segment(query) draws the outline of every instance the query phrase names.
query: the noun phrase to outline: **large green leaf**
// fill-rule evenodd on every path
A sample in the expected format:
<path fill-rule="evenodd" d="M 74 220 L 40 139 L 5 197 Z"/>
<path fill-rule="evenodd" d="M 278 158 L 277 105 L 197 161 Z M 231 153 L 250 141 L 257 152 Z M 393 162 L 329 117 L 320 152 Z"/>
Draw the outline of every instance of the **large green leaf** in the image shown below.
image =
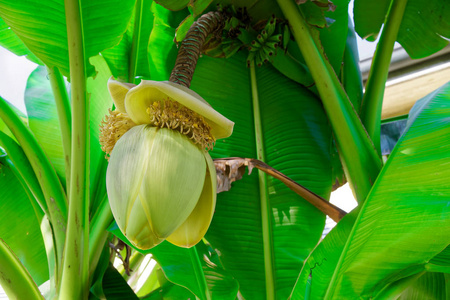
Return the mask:
<path fill-rule="evenodd" d="M 101 253 L 96 267 L 91 276 L 92 279 L 90 287 L 90 294 L 100 299 L 106 297 L 103 289 L 104 277 L 110 265 L 110 258 L 111 254 L 109 244 L 106 243 L 103 247 L 103 249 Z M 105 285 L 110 286 L 120 286 L 123 280 L 122 276 L 118 283 L 110 283 L 112 282 L 106 283 L 105 281 Z"/>
<path fill-rule="evenodd" d="M 55 102 L 45 66 L 38 66 L 30 75 L 28 79 L 25 94 L 25 103 L 27 111 L 30 128 L 34 135 L 46 154 L 64 185 L 65 181 L 65 163 L 60 126 L 56 109 Z"/>
<path fill-rule="evenodd" d="M 153 291 L 148 295 L 140 299 L 147 300 L 175 300 L 190 299 L 194 299 L 195 297 L 191 292 L 184 288 L 178 285 L 174 284 L 170 282 L 167 282 L 161 287 Z"/>
<path fill-rule="evenodd" d="M 344 217 L 326 236 L 309 255 L 303 266 L 291 295 L 291 299 L 323 299 L 330 280 L 351 230 L 359 210 L 355 209 Z"/>
<path fill-rule="evenodd" d="M 30 199 L 18 180 L 13 173 L 8 165 L 11 164 L 7 156 L 0 156 L 0 237 L 6 242 L 27 269 L 38 286 L 48 279 L 49 275 L 48 271 L 47 258 L 39 223 L 34 209 L 30 202 Z"/>
<path fill-rule="evenodd" d="M 186 7 L 190 2 L 190 0 L 157 0 L 156 2 L 165 7 L 166 9 L 174 11 L 180 10 Z"/>
<path fill-rule="evenodd" d="M 311 6 L 320 10 L 320 18 L 323 19 L 324 26 L 319 28 L 312 26 L 310 28 L 313 33 L 317 43 L 320 43 L 319 47 L 323 49 L 324 53 L 337 74 L 340 74 L 343 68 L 344 53 L 349 46 L 346 38 L 350 29 L 348 13 L 348 0 L 339 0 L 333 2 L 337 8 L 333 11 L 328 11 L 324 12 L 312 2 L 308 1 L 299 7 L 305 15 L 304 5 Z M 280 51 L 273 59 L 273 65 L 289 78 L 310 88 L 313 83 L 309 70 L 305 72 L 306 67 L 304 59 L 295 42 L 291 41 L 285 55 Z M 331 24 L 326 24 L 325 17 L 329 19 Z M 345 60 L 350 60 L 355 57 L 349 57 Z"/>
<path fill-rule="evenodd" d="M 120 78 L 127 82 L 133 82 L 134 78 L 129 78 L 131 73 L 134 76 L 145 79 L 149 79 L 150 75 L 147 50 L 148 49 L 150 33 L 153 27 L 153 14 L 150 9 L 153 1 L 149 0 L 138 0 L 129 27 L 128 28 L 119 44 L 102 52 L 102 55 L 107 62 L 111 70 L 112 75 L 117 78 Z M 134 67 L 134 69 L 130 74 L 130 68 Z M 131 62 L 135 61 L 134 65 Z"/>
<path fill-rule="evenodd" d="M 173 67 L 174 67 L 177 54 L 178 53 L 177 46 L 174 41 L 176 28 L 189 13 L 187 10 L 184 10 L 176 12 L 172 12 L 157 4 L 153 3 L 151 8 L 154 15 L 154 20 L 153 29 L 150 35 L 148 47 L 148 60 L 150 68 L 151 80 L 168 80 Z"/>
<path fill-rule="evenodd" d="M 161 266 L 167 278 L 171 281 L 187 288 L 196 295 L 201 298 L 202 293 L 200 285 L 196 277 L 196 267 L 193 263 L 192 253 L 198 257 L 193 259 L 198 259 L 201 263 L 204 276 L 211 294 L 212 299 L 228 299 L 232 300 L 236 298 L 238 287 L 236 280 L 225 270 L 219 266 L 215 264 L 209 259 L 210 255 L 206 250 L 205 246 L 202 241 L 192 249 L 181 248 L 173 245 L 167 242 L 162 243 L 150 251 Z"/>
<path fill-rule="evenodd" d="M 446 273 L 450 273 L 450 245 L 428 262 L 429 265 L 442 266 L 446 267 Z"/>
<path fill-rule="evenodd" d="M 135 300 L 139 299 L 124 279 L 116 269 L 111 265 L 109 265 L 103 277 L 103 291 L 107 299 L 114 300 L 126 299 Z"/>
<path fill-rule="evenodd" d="M 0 16 L 23 42 L 28 49 L 49 67 L 57 66 L 63 75 L 68 76 L 69 71 L 68 45 L 64 1 L 42 0 L 19 1 L 7 0 L 0 3 Z M 115 45 L 119 42 L 129 23 L 135 0 L 114 0 L 110 1 L 100 0 L 87 1 L 81 1 L 82 8 L 83 28 L 86 60 L 102 51 Z M 92 75 L 94 70 L 92 66 L 88 69 L 88 74 Z"/>
<path fill-rule="evenodd" d="M 386 287 L 404 278 L 423 272 L 425 264 L 450 244 L 450 217 L 448 179 L 450 171 L 448 167 L 450 147 L 448 140 L 450 136 L 450 128 L 447 123 L 450 118 L 450 82 L 441 88 L 426 104 L 414 122 L 403 136 L 387 162 L 362 208 L 346 244 L 326 294 L 329 299 L 339 298 L 374 297 Z"/>
<path fill-rule="evenodd" d="M 294 299 L 305 299 L 305 291 L 309 289 L 309 295 L 307 299 L 324 299 L 326 293 L 342 252 L 351 232 L 354 223 L 358 215 L 360 208 L 357 208 L 340 221 L 337 225 L 314 250 L 309 256 L 303 267 L 291 296 Z M 440 99 L 448 97 L 448 85 L 446 86 L 447 91 L 441 89 L 432 93 L 424 98 L 425 102 Z M 443 252 L 435 258 L 440 262 L 435 264 L 443 265 L 441 257 L 447 258 Z M 423 101 L 419 101 L 417 106 L 420 110 L 427 105 Z M 386 198 L 389 202 L 396 193 L 392 192 Z M 404 178 L 409 178 L 402 175 L 396 175 L 400 182 Z M 415 119 L 419 113 L 412 113 L 411 119 Z M 384 247 L 387 240 L 383 240 L 380 244 Z M 381 209 L 372 207 L 373 213 Z M 386 226 L 387 231 L 390 227 L 389 221 Z M 365 270 L 363 270 L 364 275 L 369 273 Z M 405 194 L 409 191 L 401 189 Z M 396 167 L 391 167 L 393 173 Z M 392 183 L 391 188 L 395 186 L 396 183 Z M 382 216 L 376 219 L 384 220 Z M 377 255 L 376 250 L 371 254 Z M 401 173 L 403 169 L 395 171 Z M 424 266 L 422 266 L 420 270 L 424 271 Z M 311 279 L 309 284 L 307 278 Z M 385 256 L 390 257 L 390 253 Z M 433 128 L 431 124 L 429 128 Z M 390 247 L 386 248 L 390 251 Z M 378 264 L 374 262 L 374 266 Z M 351 298 L 353 296 L 346 295 Z M 407 228 L 414 228 L 409 226 Z M 448 239 L 447 244 L 450 242 Z M 420 177 L 420 171 L 418 171 Z"/>
<path fill-rule="evenodd" d="M 0 17 L 0 45 L 6 49 L 19 56 L 26 56 L 30 60 L 37 63 L 40 63 L 39 59 L 36 58 L 26 47 L 23 43 L 5 22 Z"/>
<path fill-rule="evenodd" d="M 261 112 L 262 134 L 258 138 L 262 138 L 265 145 L 266 162 L 283 173 L 322 196 L 328 197 L 331 187 L 331 172 L 329 152 L 330 146 L 330 130 L 319 101 L 308 91 L 280 74 L 270 66 L 258 69 L 256 74 Z M 206 236 L 214 248 L 219 250 L 223 264 L 239 282 L 242 295 L 248 299 L 261 299 L 266 297 L 265 284 L 264 254 L 262 235 L 260 196 L 257 171 L 251 176 L 245 176 L 243 180 L 236 182 L 230 191 L 218 194 L 216 211 L 210 228 Z M 245 54 L 239 54 L 230 59 L 215 59 L 204 57 L 200 59 L 192 83 L 192 89 L 200 94 L 217 110 L 235 122 L 234 133 L 230 138 L 217 141 L 212 156 L 216 158 L 233 156 L 257 158 L 255 138 L 255 129 L 249 73 L 245 63 Z M 324 216 L 307 202 L 276 180 L 269 178 L 267 186 L 269 200 L 271 205 L 269 213 L 273 229 L 273 244 L 270 245 L 271 253 L 265 253 L 274 258 L 274 269 L 277 298 L 286 299 L 291 290 L 303 262 L 320 237 L 324 224 Z"/>
<path fill-rule="evenodd" d="M 412 58 L 421 58 L 433 54 L 448 45 L 450 36 L 450 1 L 432 0 L 427 1 L 419 0 L 409 0 L 406 7 L 398 34 L 397 40 L 405 49 Z M 374 1 L 368 0 L 355 0 L 354 12 L 355 28 L 358 34 L 363 38 L 370 40 L 375 40 L 385 19 L 391 0 Z"/>
<path fill-rule="evenodd" d="M 446 285 L 449 282 L 446 282 L 445 275 L 441 273 L 425 273 L 403 292 L 398 300 L 420 300 L 425 299 L 438 300 L 442 300 L 449 299 L 450 295 L 446 294 Z"/>

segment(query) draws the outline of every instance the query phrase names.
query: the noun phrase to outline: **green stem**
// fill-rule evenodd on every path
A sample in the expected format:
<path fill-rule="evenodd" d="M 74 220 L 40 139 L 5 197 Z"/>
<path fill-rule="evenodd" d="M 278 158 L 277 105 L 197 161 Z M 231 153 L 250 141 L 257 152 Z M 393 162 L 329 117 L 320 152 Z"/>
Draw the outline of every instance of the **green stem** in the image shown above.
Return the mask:
<path fill-rule="evenodd" d="M 37 286 L 28 272 L 17 257 L 5 242 L 0 238 L 0 284 L 10 299 L 44 299 Z"/>
<path fill-rule="evenodd" d="M 195 246 L 188 248 L 188 250 L 191 260 L 193 264 L 193 268 L 197 281 L 198 285 L 199 284 L 202 295 L 199 295 L 201 300 L 211 300 L 211 296 L 206 280 L 203 270 L 203 268 L 198 256 L 198 253 Z"/>
<path fill-rule="evenodd" d="M 123 264 L 119 265 L 117 269 L 117 270 L 127 282 L 134 274 L 133 272 L 137 271 L 137 269 L 141 267 L 141 263 L 142 263 L 146 255 L 143 254 L 137 251 L 134 252 L 133 251 L 129 258 L 128 268 L 131 272 L 130 276 L 126 274 L 126 270 Z M 139 277 L 135 278 L 139 280 Z"/>
<path fill-rule="evenodd" d="M 102 245 L 104 245 L 106 241 L 108 234 L 107 229 L 113 220 L 113 216 L 110 208 L 107 196 L 105 195 L 100 204 L 98 209 L 94 215 L 91 221 L 89 237 L 89 255 L 90 275 L 94 272 L 102 251 L 103 251 Z"/>
<path fill-rule="evenodd" d="M 54 296 L 57 290 L 59 281 L 59 272 L 58 268 L 60 267 L 57 259 L 55 251 L 56 247 L 55 242 L 53 236 L 52 227 L 46 214 L 42 220 L 40 224 L 40 228 L 42 233 L 43 240 L 47 257 L 50 281 L 50 285 L 51 295 Z M 51 297 L 52 300 L 54 297 Z"/>
<path fill-rule="evenodd" d="M 44 194 L 46 206 L 47 206 L 49 219 L 52 225 L 56 247 L 55 252 L 57 253 L 58 261 L 61 261 L 64 247 L 67 213 L 67 208 L 66 197 L 62 186 L 56 173 L 36 139 L 29 129 L 22 121 L 3 98 L 0 97 L 0 117 L 5 123 L 17 139 L 29 161 L 38 180 Z"/>
<path fill-rule="evenodd" d="M 36 200 L 44 213 L 48 214 L 48 207 L 45 201 L 45 197 L 40 186 L 37 178 L 30 163 L 21 147 L 10 137 L 4 133 L 0 131 L 0 144 L 6 151 L 13 164 L 17 170 L 17 176 L 21 182 L 23 181 L 32 194 L 32 198 L 30 199 L 34 207 Z"/>
<path fill-rule="evenodd" d="M 382 107 L 383 99 L 385 90 L 385 86 L 389 71 L 389 67 L 395 43 L 406 6 L 408 0 L 392 0 L 384 27 L 374 55 L 363 99 L 361 113 L 361 117 L 367 130 L 375 145 L 378 152 L 381 153 L 380 146 L 380 131 Z"/>
<path fill-rule="evenodd" d="M 69 190 L 69 210 L 66 241 L 64 251 L 63 267 L 59 295 L 59 299 L 84 299 L 88 298 L 89 284 L 88 278 L 89 272 L 89 219 L 88 214 L 89 198 L 88 183 L 89 147 L 88 118 L 89 114 L 86 87 L 86 79 L 85 58 L 83 38 L 82 17 L 81 2 L 77 0 L 65 0 L 65 7 L 69 53 L 72 111 L 72 136 L 71 159 L 71 170 Z"/>
<path fill-rule="evenodd" d="M 329 63 L 318 48 L 311 33 L 308 25 L 301 14 L 294 0 L 276 0 L 289 23 L 291 30 L 315 81 L 326 112 L 334 131 L 337 142 L 340 146 L 343 163 L 345 167 L 347 178 L 352 184 L 356 197 L 359 202 L 363 202 L 371 188 L 373 183 L 377 177 L 382 165 L 382 161 L 369 137 L 348 97 Z"/>
<path fill-rule="evenodd" d="M 53 93 L 57 110 L 61 133 L 62 137 L 63 147 L 65 162 L 65 170 L 66 182 L 69 183 L 70 181 L 71 141 L 71 116 L 70 103 L 65 84 L 64 79 L 57 67 L 51 68 L 47 67 L 47 70 Z M 66 191 L 69 188 L 66 183 Z"/>
<path fill-rule="evenodd" d="M 266 299 L 270 300 L 275 299 L 275 285 L 274 266 L 273 243 L 271 217 L 271 209 L 268 197 L 267 182 L 267 176 L 263 171 L 258 170 L 260 193 L 261 216 L 262 226 L 263 245 L 264 255 L 265 278 L 266 288 Z M 254 59 L 250 63 L 250 73 L 252 97 L 256 144 L 257 159 L 265 163 L 265 155 L 262 130 L 260 110 L 255 67 Z"/>
<path fill-rule="evenodd" d="M 142 4 L 143 0 L 137 0 L 135 7 L 135 16 L 133 34 L 133 38 L 131 48 L 131 54 L 129 68 L 129 72 L 128 76 L 131 83 L 136 83 L 137 64 L 140 45 L 141 26 L 143 14 L 142 8 Z"/>

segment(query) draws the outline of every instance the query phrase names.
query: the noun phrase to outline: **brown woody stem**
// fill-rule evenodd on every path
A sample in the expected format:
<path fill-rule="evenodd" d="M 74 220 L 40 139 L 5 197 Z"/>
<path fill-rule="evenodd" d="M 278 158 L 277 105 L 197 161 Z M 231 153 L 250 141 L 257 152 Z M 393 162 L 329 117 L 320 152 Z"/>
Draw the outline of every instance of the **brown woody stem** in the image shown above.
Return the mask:
<path fill-rule="evenodd" d="M 322 212 L 327 215 L 336 222 L 339 222 L 346 214 L 346 212 L 334 205 L 330 203 L 323 198 L 306 188 L 291 179 L 282 173 L 263 162 L 257 159 L 245 158 L 232 157 L 230 158 L 214 159 L 217 168 L 219 163 L 228 162 L 232 162 L 239 161 L 238 165 L 243 165 L 248 166 L 250 170 L 254 167 L 277 179 L 281 181 L 288 187 L 303 198 L 313 205 Z M 235 179 L 240 179 L 239 177 Z"/>
<path fill-rule="evenodd" d="M 221 31 L 224 25 L 224 18 L 222 13 L 218 12 L 209 12 L 198 19 L 190 28 L 182 42 L 176 61 L 175 66 L 171 74 L 169 81 L 177 83 L 184 86 L 189 87 L 200 54 L 207 36 L 212 33 Z"/>

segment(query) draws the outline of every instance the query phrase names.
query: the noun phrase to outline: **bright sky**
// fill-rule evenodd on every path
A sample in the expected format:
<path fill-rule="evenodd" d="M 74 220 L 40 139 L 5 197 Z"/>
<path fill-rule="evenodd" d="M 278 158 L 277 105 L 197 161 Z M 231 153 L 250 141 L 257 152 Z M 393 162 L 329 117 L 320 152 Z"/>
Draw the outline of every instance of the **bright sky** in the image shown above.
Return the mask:
<path fill-rule="evenodd" d="M 0 96 L 12 103 L 22 111 L 25 112 L 24 97 L 24 93 L 26 86 L 26 82 L 30 74 L 37 66 L 36 64 L 31 62 L 24 57 L 18 57 L 0 46 L 0 65 L 2 68 L 2 72 L 0 72 Z"/>

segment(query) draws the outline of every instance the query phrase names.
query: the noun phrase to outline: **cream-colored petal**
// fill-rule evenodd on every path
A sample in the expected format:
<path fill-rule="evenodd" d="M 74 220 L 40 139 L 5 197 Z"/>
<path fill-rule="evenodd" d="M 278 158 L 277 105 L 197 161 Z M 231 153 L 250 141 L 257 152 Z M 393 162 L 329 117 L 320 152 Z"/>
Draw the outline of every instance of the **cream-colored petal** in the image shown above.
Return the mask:
<path fill-rule="evenodd" d="M 108 81 L 107 85 L 111 96 L 117 110 L 118 110 L 123 113 L 125 113 L 126 112 L 125 107 L 125 97 L 128 92 L 131 88 L 135 87 L 136 85 L 129 83 L 125 83 L 115 80 L 111 77 Z"/>
<path fill-rule="evenodd" d="M 147 169 L 144 178 L 144 183 L 141 187 L 140 194 L 144 201 L 142 202 L 145 212 L 152 223 L 153 230 L 158 237 L 165 238 L 168 236 L 186 220 L 195 207 L 203 189 L 204 179 L 206 172 L 206 165 L 203 152 L 200 148 L 195 145 L 185 136 L 178 132 L 164 128 L 160 129 L 153 127 L 146 127 L 147 131 L 156 132 L 154 140 L 151 146 L 146 149 L 149 157 L 146 165 L 142 166 Z"/>
<path fill-rule="evenodd" d="M 150 106 L 153 102 L 168 99 L 179 102 L 179 103 L 204 117 L 212 129 L 211 134 L 217 139 L 224 138 L 230 136 L 233 129 L 234 123 L 223 116 L 212 108 L 205 100 L 192 90 L 178 84 L 166 81 L 162 82 L 154 81 L 142 80 L 138 86 L 130 90 L 126 95 L 125 104 L 126 111 L 132 120 L 137 124 L 149 124 L 150 118 L 145 109 Z"/>
<path fill-rule="evenodd" d="M 208 170 L 206 174 L 205 182 L 203 190 L 198 203 L 191 214 L 185 222 L 167 238 L 167 241 L 177 246 L 184 247 L 192 247 L 200 241 L 207 232 L 213 216 L 216 202 L 216 185 L 217 187 L 215 167 L 213 162 L 209 154 L 205 152 L 205 158 L 207 162 Z"/>
<path fill-rule="evenodd" d="M 139 199 L 139 194 L 146 170 L 143 166 L 147 165 L 148 161 L 148 147 L 151 147 L 151 141 L 153 140 L 145 129 L 146 125 L 141 125 L 132 128 L 121 137 L 116 144 L 112 152 L 106 174 L 106 183 L 108 196 L 112 212 L 119 227 L 126 237 L 140 248 L 150 245 L 158 243 L 158 238 L 150 233 L 146 236 L 146 241 L 139 242 L 142 231 L 151 231 L 151 227 L 150 222 L 145 214 Z M 157 134 L 153 131 L 153 135 Z"/>

